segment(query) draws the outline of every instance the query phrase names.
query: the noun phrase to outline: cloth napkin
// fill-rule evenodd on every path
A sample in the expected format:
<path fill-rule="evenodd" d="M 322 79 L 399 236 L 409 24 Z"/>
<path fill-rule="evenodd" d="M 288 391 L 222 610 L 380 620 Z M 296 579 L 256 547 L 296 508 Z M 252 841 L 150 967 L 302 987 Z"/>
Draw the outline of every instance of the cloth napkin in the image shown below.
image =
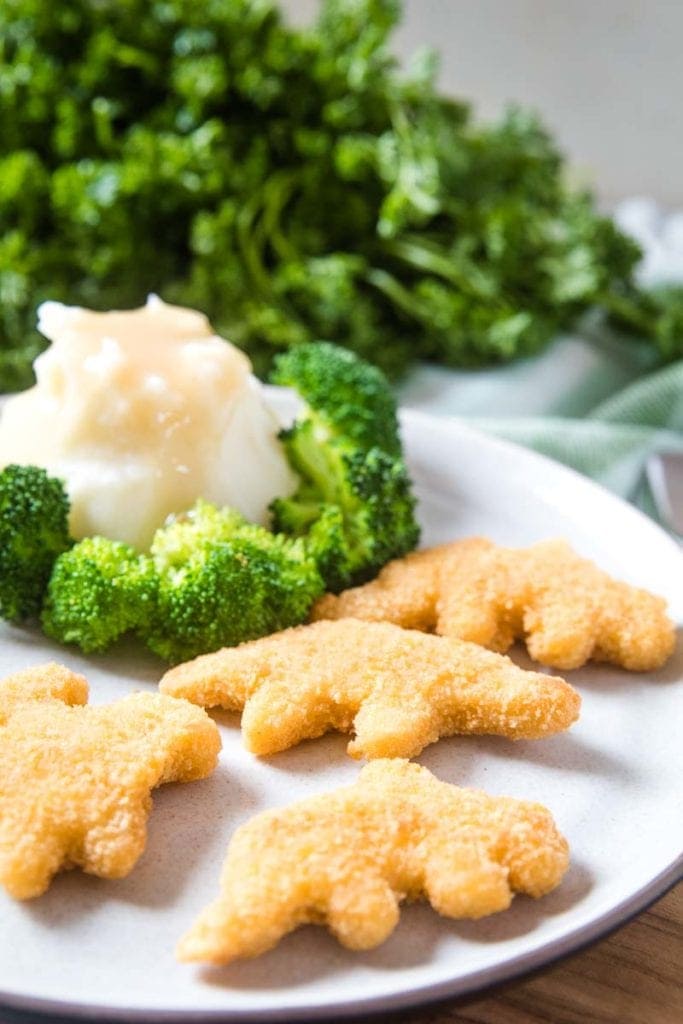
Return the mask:
<path fill-rule="evenodd" d="M 423 365 L 413 372 L 400 389 L 399 402 L 405 406 L 468 419 L 468 423 L 546 454 L 589 476 L 656 518 L 656 510 L 644 471 L 647 460 L 655 452 L 683 452 L 683 361 L 657 368 L 657 355 L 650 346 L 620 337 L 589 318 L 574 335 L 559 337 L 542 355 L 499 368 L 476 371 L 455 371 Z M 617 209 L 616 216 L 622 227 L 636 236 L 645 252 L 640 277 L 648 282 L 683 279 L 683 213 L 665 216 L 648 200 L 630 200 Z"/>

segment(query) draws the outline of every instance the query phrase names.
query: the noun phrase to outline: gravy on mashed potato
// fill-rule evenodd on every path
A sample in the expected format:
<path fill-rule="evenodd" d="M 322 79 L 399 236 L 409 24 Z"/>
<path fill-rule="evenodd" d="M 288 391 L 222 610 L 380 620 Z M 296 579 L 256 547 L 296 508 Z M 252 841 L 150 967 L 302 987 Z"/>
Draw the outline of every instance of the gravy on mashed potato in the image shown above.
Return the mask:
<path fill-rule="evenodd" d="M 274 497 L 291 493 L 296 483 L 277 438 L 279 425 L 244 354 L 214 333 L 206 317 L 199 312 L 167 304 L 151 295 L 143 307 L 128 311 L 97 312 L 47 301 L 39 309 L 39 329 L 53 344 L 35 362 L 37 385 L 7 401 L 0 422 L 0 467 L 12 463 L 39 465 L 65 481 L 72 505 L 70 527 L 75 538 L 100 534 L 144 549 L 167 516 L 188 509 L 199 496 L 218 505 L 231 505 L 252 521 L 266 523 L 268 506 Z"/>

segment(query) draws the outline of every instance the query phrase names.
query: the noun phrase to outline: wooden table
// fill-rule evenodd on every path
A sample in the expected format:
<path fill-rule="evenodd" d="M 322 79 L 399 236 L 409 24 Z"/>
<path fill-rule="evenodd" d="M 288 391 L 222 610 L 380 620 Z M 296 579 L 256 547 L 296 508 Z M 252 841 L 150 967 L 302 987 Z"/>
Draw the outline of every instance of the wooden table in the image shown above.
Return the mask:
<path fill-rule="evenodd" d="M 526 981 L 510 985 L 489 998 L 384 1018 L 382 1024 L 514 1024 L 683 1024 L 683 887 L 682 883 L 651 908 L 601 942 Z"/>

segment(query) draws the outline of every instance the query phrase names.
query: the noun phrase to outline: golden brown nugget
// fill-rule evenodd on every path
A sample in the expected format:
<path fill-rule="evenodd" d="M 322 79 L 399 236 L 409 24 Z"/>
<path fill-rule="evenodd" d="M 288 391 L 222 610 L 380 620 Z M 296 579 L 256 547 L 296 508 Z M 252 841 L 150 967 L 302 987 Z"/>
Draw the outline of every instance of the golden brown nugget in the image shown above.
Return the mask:
<path fill-rule="evenodd" d="M 441 736 L 469 733 L 536 739 L 567 729 L 577 719 L 581 700 L 575 690 L 562 679 L 524 671 L 507 658 L 456 639 L 430 635 L 390 624 L 344 619 L 301 626 L 196 659 L 167 671 L 160 684 L 162 692 L 205 706 L 242 710 L 242 735 L 248 750 L 260 755 L 272 754 L 333 729 L 356 734 L 347 749 L 353 757 L 411 757 Z"/>
<path fill-rule="evenodd" d="M 565 670 L 581 667 L 587 660 L 608 661 L 634 671 L 659 669 L 673 651 L 676 636 L 663 599 L 646 591 L 612 579 L 591 562 L 578 556 L 564 540 L 545 541 L 524 549 L 508 549 L 478 537 L 418 553 L 422 559 L 401 559 L 388 564 L 372 583 L 335 595 L 325 595 L 313 609 L 313 620 L 349 617 L 405 623 L 413 617 L 419 628 L 471 641 L 504 653 L 517 638 L 525 639 L 530 656 L 546 665 Z"/>
<path fill-rule="evenodd" d="M 449 553 L 452 545 L 444 545 L 411 553 L 404 557 L 387 563 L 376 578 L 367 584 L 347 590 L 338 595 L 325 594 L 314 605 L 311 616 L 312 621 L 327 619 L 354 618 L 370 621 L 388 621 L 405 628 L 433 631 L 436 620 L 435 610 L 439 595 L 441 565 Z"/>
<path fill-rule="evenodd" d="M 541 805 L 454 786 L 437 780 L 426 768 L 403 760 L 377 760 L 364 768 L 355 784 L 256 816 L 238 829 L 232 838 L 222 872 L 220 897 L 204 910 L 177 947 L 178 959 L 225 964 L 238 957 L 253 957 L 273 947 L 285 934 L 306 923 L 324 924 L 348 949 L 370 949 L 384 941 L 398 924 L 400 901 L 426 898 L 437 912 L 449 918 L 478 918 L 508 908 L 514 892 L 540 898 L 559 885 L 568 865 L 568 847 L 547 810 Z"/>
<path fill-rule="evenodd" d="M 467 541 L 458 541 L 414 552 L 386 564 L 375 579 L 363 585 L 348 589 L 337 595 L 330 593 L 323 595 L 313 606 L 310 617 L 311 621 L 353 618 L 370 621 L 387 621 L 403 627 L 434 632 L 437 620 L 437 607 L 442 585 L 442 566 L 464 545 L 488 545 L 487 541 L 474 538 Z"/>
<path fill-rule="evenodd" d="M 87 706 L 88 688 L 84 678 L 52 663 L 23 671 L 0 682 L 0 882 L 15 899 L 28 899 L 44 893 L 57 871 L 75 867 L 107 879 L 127 876 L 145 848 L 147 818 L 151 808 L 150 789 L 167 782 L 200 780 L 214 769 L 221 743 L 216 724 L 201 710 L 184 701 L 152 693 L 136 693 L 107 706 Z"/>

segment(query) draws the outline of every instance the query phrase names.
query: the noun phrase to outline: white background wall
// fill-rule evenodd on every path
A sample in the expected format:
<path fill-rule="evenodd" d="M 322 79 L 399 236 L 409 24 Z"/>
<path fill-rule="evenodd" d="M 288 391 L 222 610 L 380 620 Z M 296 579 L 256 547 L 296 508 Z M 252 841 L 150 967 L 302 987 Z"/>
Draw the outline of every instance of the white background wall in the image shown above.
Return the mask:
<path fill-rule="evenodd" d="M 446 92 L 472 100 L 480 116 L 491 117 L 510 100 L 537 108 L 572 160 L 573 178 L 590 183 L 607 203 L 629 195 L 650 195 L 665 204 L 683 206 L 683 0 L 404 0 L 404 21 L 395 38 L 395 51 L 405 57 L 421 44 L 430 44 L 442 53 L 441 85 Z M 283 5 L 297 22 L 313 16 L 318 0 L 283 0 Z"/>

